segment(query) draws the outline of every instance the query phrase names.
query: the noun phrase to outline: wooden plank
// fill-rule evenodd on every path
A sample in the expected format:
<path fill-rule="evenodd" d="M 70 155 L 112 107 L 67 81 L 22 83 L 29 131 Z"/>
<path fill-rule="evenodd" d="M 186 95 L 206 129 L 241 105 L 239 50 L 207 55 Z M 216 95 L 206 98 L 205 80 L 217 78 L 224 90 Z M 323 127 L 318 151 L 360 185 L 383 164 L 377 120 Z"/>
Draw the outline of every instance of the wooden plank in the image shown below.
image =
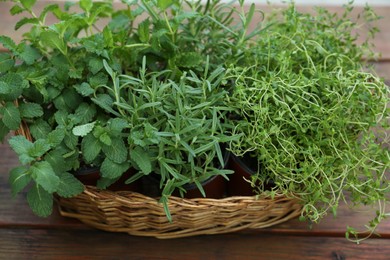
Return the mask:
<path fill-rule="evenodd" d="M 374 40 L 375 50 L 382 53 L 381 59 L 386 60 L 390 60 L 390 27 L 388 26 L 390 23 L 390 16 L 388 15 L 390 12 L 390 6 L 380 7 L 376 6 L 373 8 L 377 14 L 383 18 L 380 21 L 377 25 L 380 30 L 380 33 L 378 33 L 376 39 Z M 19 42 L 21 38 L 23 33 L 27 31 L 29 27 L 23 27 L 19 30 L 15 32 L 14 30 L 14 26 L 16 23 L 23 15 L 10 16 L 9 11 L 13 4 L 7 1 L 8 2 L 0 2 L 0 35 L 6 35 L 12 38 L 17 42 Z M 47 5 L 53 3 L 58 3 L 61 7 L 65 1 L 50 1 L 44 0 L 46 1 L 38 1 L 35 7 L 34 6 L 34 11 L 38 13 Z M 313 12 L 313 6 L 298 6 L 298 10 L 305 12 Z M 324 6 L 332 12 L 341 12 L 342 8 L 335 6 Z M 268 12 L 270 10 L 269 6 L 259 4 L 257 5 L 258 9 Z M 356 14 L 362 10 L 362 7 L 356 7 L 353 14 Z M 53 17 L 48 16 L 48 25 L 54 21 Z M 261 18 L 257 18 L 260 23 Z M 368 30 L 365 26 L 363 30 Z M 363 31 L 362 35 L 366 35 Z M 4 47 L 0 46 L 0 50 Z"/>
<path fill-rule="evenodd" d="M 55 209 L 53 215 L 47 218 L 41 218 L 34 215 L 29 208 L 26 199 L 26 194 L 19 195 L 12 200 L 7 180 L 8 172 L 10 168 L 17 165 L 17 161 L 16 157 L 11 150 L 8 145 L 0 144 L 0 154 L 4 155 L 0 157 L 0 228 L 12 227 L 29 228 L 61 228 L 84 229 L 90 229 L 76 219 L 65 218 L 61 217 Z M 241 233 L 253 233 L 255 234 L 270 233 L 297 234 L 314 236 L 327 235 L 338 237 L 344 237 L 346 229 L 348 225 L 352 226 L 360 230 L 364 230 L 364 226 L 373 216 L 375 209 L 361 207 L 358 211 L 351 210 L 343 204 L 339 207 L 337 219 L 330 215 L 321 220 L 320 224 L 315 224 L 310 228 L 308 222 L 301 222 L 297 220 L 293 220 L 265 229 L 249 231 L 244 231 Z M 386 220 L 382 222 L 377 231 L 383 237 L 390 238 L 390 220 Z"/>
<path fill-rule="evenodd" d="M 289 236 L 283 235 L 260 235 L 236 234 L 209 236 L 202 236 L 170 240 L 158 240 L 153 238 L 135 237 L 122 234 L 109 233 L 97 231 L 87 231 L 79 232 L 75 230 L 46 230 L 0 229 L 0 255 L 5 256 L 9 259 L 112 259 L 184 259 L 188 260 L 195 259 L 260 259 L 287 260 L 304 259 L 308 260 L 331 259 L 337 260 L 346 259 L 374 259 L 378 260 L 389 259 L 390 253 L 389 240 L 381 239 L 375 239 L 367 240 L 358 245 L 342 238 Z"/>

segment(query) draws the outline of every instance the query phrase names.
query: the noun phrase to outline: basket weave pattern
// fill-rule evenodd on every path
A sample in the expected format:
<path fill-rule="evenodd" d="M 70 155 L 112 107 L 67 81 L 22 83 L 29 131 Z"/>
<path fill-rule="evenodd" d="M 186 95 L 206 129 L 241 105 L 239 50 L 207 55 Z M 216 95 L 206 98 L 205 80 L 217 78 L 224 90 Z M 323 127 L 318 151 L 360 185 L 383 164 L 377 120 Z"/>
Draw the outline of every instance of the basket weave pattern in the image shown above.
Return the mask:
<path fill-rule="evenodd" d="M 72 198 L 55 197 L 58 205 L 61 216 L 76 218 L 90 226 L 106 231 L 117 232 L 125 232 L 132 235 L 149 236 L 160 238 L 175 238 L 199 235 L 221 234 L 246 229 L 255 229 L 268 227 L 296 217 L 300 215 L 302 207 L 298 200 L 293 198 L 288 198 L 282 195 L 277 195 L 272 198 L 264 196 L 242 196 L 228 197 L 220 199 L 202 198 L 188 199 L 171 196 L 168 205 L 172 218 L 172 222 L 168 221 L 163 205 L 159 202 L 159 198 L 154 198 L 138 193 L 130 191 L 120 191 L 100 190 L 92 186 L 85 186 L 84 192 Z M 28 140 L 32 140 L 28 125 L 23 121 L 16 134 L 25 136 Z"/>
<path fill-rule="evenodd" d="M 57 199 L 61 215 L 68 217 L 76 218 L 89 225 L 102 230 L 114 232 L 126 232 L 132 235 L 145 236 L 151 236 L 159 238 L 175 238 L 198 235 L 211 234 L 220 234 L 242 230 L 268 227 L 285 221 L 298 216 L 301 210 L 301 206 L 297 200 L 278 195 L 272 199 L 268 197 L 243 196 L 229 197 L 221 199 L 212 199 L 206 198 L 188 199 L 171 196 L 169 200 L 169 207 L 173 222 L 168 221 L 162 205 L 158 202 L 158 198 L 152 198 L 135 192 L 127 191 L 114 192 L 105 190 L 99 190 L 91 186 L 86 186 L 85 191 L 78 196 L 70 199 L 61 198 Z"/>

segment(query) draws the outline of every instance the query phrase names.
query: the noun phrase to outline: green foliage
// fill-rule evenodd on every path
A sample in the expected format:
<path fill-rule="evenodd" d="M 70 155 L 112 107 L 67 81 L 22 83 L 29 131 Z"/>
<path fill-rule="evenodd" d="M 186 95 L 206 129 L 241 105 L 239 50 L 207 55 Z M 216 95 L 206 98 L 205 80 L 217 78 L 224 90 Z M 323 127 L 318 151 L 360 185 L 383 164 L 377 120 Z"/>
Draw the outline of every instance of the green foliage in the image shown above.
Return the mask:
<path fill-rule="evenodd" d="M 248 66 L 230 66 L 225 79 L 233 83 L 232 94 L 227 100 L 228 106 L 235 109 L 235 115 L 230 118 L 235 127 L 233 135 L 241 134 L 240 138 L 230 143 L 232 152 L 240 156 L 249 152 L 258 159 L 261 170 L 253 179 L 253 184 L 259 180 L 272 179 L 276 185 L 275 189 L 287 195 L 299 197 L 303 205 L 302 217 L 316 222 L 329 211 L 335 212 L 340 201 L 345 201 L 345 194 L 349 193 L 354 205 L 365 204 L 373 205 L 386 199 L 389 186 L 385 173 L 390 164 L 390 154 L 384 143 L 389 142 L 385 132 L 377 131 L 374 135 L 373 126 L 388 128 L 389 112 L 389 88 L 384 84 L 383 80 L 368 72 L 361 59 L 374 56 L 368 45 L 357 45 L 354 33 L 360 26 L 350 18 L 351 7 L 347 7 L 345 13 L 339 16 L 330 13 L 323 9 L 318 9 L 316 16 L 299 13 L 293 5 L 285 10 L 266 18 L 264 33 L 245 54 Z M 384 212 L 379 212 L 378 220 L 384 218 Z M 370 230 L 377 225 L 370 225 Z"/>
<path fill-rule="evenodd" d="M 370 40 L 378 30 L 369 23 L 379 18 L 367 7 L 360 17 L 370 30 L 366 39 L 357 43 L 358 20 L 351 19 L 352 4 L 347 5 L 344 14 L 335 15 L 320 7 L 315 16 L 297 12 L 293 4 L 281 12 L 265 15 L 252 4 L 245 10 L 243 0 L 234 5 L 222 3 L 218 0 L 206 1 L 159 0 L 122 1 L 124 8 L 115 10 L 112 1 L 97 1 L 85 0 L 65 5 L 64 10 L 55 4 L 47 5 L 39 15 L 33 12 L 35 0 L 16 0 L 10 12 L 24 16 L 15 26 L 15 30 L 29 26 L 21 42 L 16 43 L 8 36 L 0 36 L 0 42 L 9 52 L 0 54 L 0 141 L 23 123 L 29 126 L 33 142 L 21 136 L 11 137 L 9 142 L 23 165 L 11 170 L 10 180 L 13 195 L 28 188 L 27 199 L 34 213 L 44 217 L 51 213 L 54 194 L 64 197 L 71 197 L 83 191 L 83 185 L 71 175 L 83 165 L 93 165 L 100 168 L 102 178 L 98 182 L 98 188 L 107 188 L 131 167 L 139 171 L 128 182 L 152 173 L 160 175 L 161 200 L 169 218 L 168 197 L 176 190 L 183 194 L 185 184 L 193 183 L 204 193 L 201 182 L 215 175 L 227 176 L 231 171 L 219 169 L 224 165 L 222 143 L 228 143 L 229 150 L 239 156 L 251 151 L 261 164 L 261 170 L 253 180 L 273 179 L 277 187 L 269 193 L 281 192 L 289 196 L 297 196 L 304 206 L 301 218 L 317 221 L 330 210 L 335 213 L 339 202 L 349 193 L 354 204 L 373 204 L 387 199 L 388 186 L 385 171 L 389 166 L 389 151 L 377 140 L 387 141 L 385 131 L 373 133 L 371 128 L 382 123 L 383 130 L 387 128 L 389 91 L 383 81 L 368 71 L 362 59 L 376 58 Z M 373 229 L 385 215 L 381 210 L 367 228 Z M 45 19 L 50 14 L 59 21 L 49 25 Z M 253 20 L 260 17 L 265 19 L 255 25 Z M 81 12 L 75 12 L 71 6 L 76 4 Z M 348 229 L 351 235 L 358 234 L 354 229 Z"/>

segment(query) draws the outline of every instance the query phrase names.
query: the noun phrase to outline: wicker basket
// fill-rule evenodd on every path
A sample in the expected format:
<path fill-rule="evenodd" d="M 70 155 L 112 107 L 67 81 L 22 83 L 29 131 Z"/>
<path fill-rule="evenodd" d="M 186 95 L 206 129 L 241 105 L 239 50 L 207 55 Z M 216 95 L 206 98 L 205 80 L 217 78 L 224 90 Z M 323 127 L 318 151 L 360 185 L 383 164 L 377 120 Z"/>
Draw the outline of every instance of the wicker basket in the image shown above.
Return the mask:
<path fill-rule="evenodd" d="M 151 236 L 159 238 L 175 238 L 199 235 L 228 233 L 246 229 L 255 229 L 268 227 L 296 217 L 300 215 L 302 207 L 297 198 L 288 198 L 282 195 L 277 195 L 272 198 L 268 196 L 238 196 L 219 199 L 202 198 L 188 199 L 171 196 L 168 204 L 173 222 L 169 222 L 163 207 L 158 198 L 154 198 L 130 191 L 118 191 L 100 190 L 92 186 L 85 186 L 85 190 L 79 195 L 72 198 L 55 197 L 58 205 L 61 216 L 75 218 L 91 226 L 102 230 L 114 232 L 125 232 L 132 235 L 145 236 Z M 28 125 L 24 121 L 16 133 L 32 140 Z"/>
<path fill-rule="evenodd" d="M 99 190 L 91 186 L 86 186 L 85 192 L 73 198 L 57 198 L 61 216 L 76 218 L 89 225 L 102 230 L 114 232 L 126 232 L 132 235 L 145 236 L 151 236 L 159 238 L 175 238 L 198 235 L 227 233 L 245 229 L 251 229 L 268 227 L 285 221 L 298 216 L 301 211 L 301 206 L 297 200 L 278 195 L 273 198 L 267 197 L 246 196 L 242 197 L 238 196 L 219 199 L 200 198 L 196 199 L 186 199 L 172 196 L 169 200 L 169 207 L 173 222 L 168 221 L 162 205 L 158 202 L 158 198 L 152 198 L 135 192 L 127 191 L 114 192 L 106 190 Z"/>

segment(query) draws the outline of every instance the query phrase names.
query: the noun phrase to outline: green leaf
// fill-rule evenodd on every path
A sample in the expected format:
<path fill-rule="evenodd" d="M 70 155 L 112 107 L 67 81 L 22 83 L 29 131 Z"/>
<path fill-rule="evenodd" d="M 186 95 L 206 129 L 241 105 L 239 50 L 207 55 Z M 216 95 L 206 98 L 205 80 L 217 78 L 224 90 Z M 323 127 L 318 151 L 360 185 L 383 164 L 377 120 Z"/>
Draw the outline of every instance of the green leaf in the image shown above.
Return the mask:
<path fill-rule="evenodd" d="M 146 43 L 149 41 L 150 37 L 150 23 L 149 19 L 147 19 L 145 20 L 139 24 L 138 29 L 139 38 L 141 42 Z"/>
<path fill-rule="evenodd" d="M 43 45 L 48 46 L 54 49 L 58 49 L 63 55 L 67 55 L 67 47 L 64 41 L 58 32 L 51 30 L 49 31 L 45 31 L 41 33 L 41 41 Z"/>
<path fill-rule="evenodd" d="M 29 204 L 30 207 L 35 214 L 42 217 L 46 217 L 50 215 L 52 213 L 53 201 L 53 196 L 42 188 L 41 186 L 37 185 L 36 185 L 32 187 L 32 188 L 27 194 L 27 200 Z"/>
<path fill-rule="evenodd" d="M 23 26 L 27 24 L 38 24 L 39 22 L 40 21 L 36 18 L 29 18 L 25 17 L 23 18 L 17 22 L 14 28 L 16 30 L 20 29 Z"/>
<path fill-rule="evenodd" d="M 9 54 L 10 53 L 0 53 L 0 73 L 2 73 L 6 72 L 12 68 L 15 64 L 15 62 Z M 1 94 L 1 89 L 0 92 Z"/>
<path fill-rule="evenodd" d="M 50 144 L 51 147 L 55 147 L 60 145 L 64 138 L 66 132 L 64 128 L 58 128 L 50 132 L 47 136 L 47 140 L 48 144 Z"/>
<path fill-rule="evenodd" d="M 9 50 L 15 54 L 17 46 L 13 40 L 10 37 L 2 35 L 0 37 L 0 44 L 2 44 L 5 48 Z"/>
<path fill-rule="evenodd" d="M 21 43 L 18 47 L 18 53 L 19 51 L 18 57 L 24 61 L 27 65 L 31 65 L 35 63 L 37 59 L 38 59 L 42 56 L 41 55 L 38 51 L 38 50 L 30 46 L 23 43 Z"/>
<path fill-rule="evenodd" d="M 9 143 L 11 147 L 15 152 L 15 153 L 19 155 L 28 154 L 29 149 L 30 149 L 33 147 L 33 143 L 28 140 L 23 136 L 19 135 L 15 136 L 13 136 L 9 139 Z"/>
<path fill-rule="evenodd" d="M 49 163 L 45 161 L 40 161 L 42 162 L 38 162 L 31 166 L 30 171 L 34 180 L 48 192 L 51 193 L 56 192 L 60 181 L 59 177 L 56 175 L 53 169 Z"/>
<path fill-rule="evenodd" d="M 89 134 L 83 138 L 81 145 L 81 150 L 84 158 L 87 162 L 91 162 L 97 157 L 101 150 L 101 147 L 99 139 L 95 138 L 93 134 Z"/>
<path fill-rule="evenodd" d="M 35 103 L 21 103 L 19 107 L 19 109 L 21 117 L 26 118 L 30 118 L 41 117 L 43 114 L 43 110 L 41 106 L 39 104 Z"/>
<path fill-rule="evenodd" d="M 31 180 L 31 176 L 29 173 L 28 169 L 24 167 L 17 167 L 13 169 L 10 171 L 9 182 L 11 186 L 12 192 L 12 196 L 14 196 L 18 193 L 22 191 L 30 182 Z"/>
<path fill-rule="evenodd" d="M 96 187 L 100 189 L 106 189 L 118 180 L 118 178 L 110 179 L 112 178 L 105 178 L 101 177 L 100 180 L 99 178 L 96 184 Z"/>
<path fill-rule="evenodd" d="M 49 133 L 50 133 L 51 129 L 50 125 L 45 121 L 42 119 L 37 119 L 33 124 L 29 126 L 32 137 L 37 140 L 40 139 L 45 139 Z"/>
<path fill-rule="evenodd" d="M 80 3 L 79 4 L 82 9 L 86 12 L 89 13 L 92 7 L 93 7 L 93 3 L 92 0 L 80 0 Z"/>
<path fill-rule="evenodd" d="M 103 37 L 105 45 L 105 46 L 112 47 L 114 43 L 112 31 L 110 30 L 108 26 L 106 26 L 103 30 Z M 101 67 L 99 70 L 104 67 L 103 66 L 102 61 L 100 61 Z"/>
<path fill-rule="evenodd" d="M 6 127 L 4 123 L 0 120 L 0 142 L 3 142 L 4 138 L 7 136 L 10 131 L 11 130 L 7 127 Z"/>
<path fill-rule="evenodd" d="M 31 10 L 31 9 L 35 4 L 37 0 L 20 0 L 20 2 L 24 8 L 28 9 L 26 10 Z"/>
<path fill-rule="evenodd" d="M 99 136 L 99 140 L 104 144 L 108 146 L 111 146 L 112 144 L 112 140 L 110 136 L 109 137 L 108 133 L 104 133 Z"/>
<path fill-rule="evenodd" d="M 112 161 L 108 158 L 106 158 L 103 162 L 100 169 L 102 176 L 102 177 L 112 179 L 120 177 L 123 173 L 129 169 L 130 165 L 128 162 L 123 163 L 119 164 Z"/>
<path fill-rule="evenodd" d="M 103 69 L 103 63 L 101 59 L 95 58 L 93 58 L 89 60 L 88 65 L 89 70 L 94 74 L 98 73 L 99 71 Z"/>
<path fill-rule="evenodd" d="M 113 100 L 112 99 L 109 95 L 105 94 L 100 94 L 96 96 L 98 97 L 96 98 L 92 98 L 92 101 L 99 106 L 105 110 L 119 117 L 122 116 L 112 108 L 113 104 Z"/>
<path fill-rule="evenodd" d="M 11 90 L 11 89 L 7 83 L 2 81 L 0 81 L 0 94 L 9 94 Z"/>
<path fill-rule="evenodd" d="M 2 120 L 3 122 L 9 129 L 16 130 L 20 127 L 21 121 L 20 113 L 17 107 L 11 102 L 7 102 L 3 108 L 3 116 Z"/>
<path fill-rule="evenodd" d="M 112 138 L 111 141 L 111 145 L 105 145 L 102 147 L 103 151 L 108 158 L 114 162 L 119 164 L 125 162 L 127 159 L 128 153 L 127 148 L 122 138 Z"/>
<path fill-rule="evenodd" d="M 10 14 L 13 15 L 19 14 L 25 11 L 25 9 L 18 5 L 14 5 L 10 10 Z"/>
<path fill-rule="evenodd" d="M 79 124 L 85 124 L 92 121 L 92 120 L 96 114 L 96 106 L 93 104 L 82 103 L 80 105 L 75 112 L 73 122 Z"/>
<path fill-rule="evenodd" d="M 108 64 L 106 60 L 103 60 L 103 65 L 105 69 L 111 77 L 114 77 L 115 75 L 109 64 Z"/>
<path fill-rule="evenodd" d="M 136 147 L 136 148 L 130 151 L 130 155 L 131 159 L 139 168 L 142 172 L 146 175 L 150 174 L 152 170 L 152 166 L 150 157 L 148 153 L 141 148 L 140 147 Z"/>
<path fill-rule="evenodd" d="M 67 147 L 71 150 L 76 150 L 78 145 L 78 136 L 72 135 L 74 134 L 66 133 L 64 138 L 64 142 Z"/>
<path fill-rule="evenodd" d="M 114 118 L 108 121 L 108 122 L 110 130 L 114 135 L 119 135 L 122 131 L 124 129 L 129 126 L 129 123 L 124 119 L 118 118 Z"/>
<path fill-rule="evenodd" d="M 22 76 L 18 74 L 10 72 L 2 76 L 0 76 L 0 82 L 3 82 L 7 84 L 9 89 L 8 93 L 5 96 L 5 100 L 12 101 L 12 102 L 17 99 L 19 98 L 22 93 L 27 81 L 23 80 Z"/>
<path fill-rule="evenodd" d="M 173 4 L 173 0 L 157 0 L 157 5 L 161 10 L 165 10 L 166 9 L 171 5 Z"/>
<path fill-rule="evenodd" d="M 92 88 L 91 87 L 88 83 L 85 82 L 79 85 L 76 85 L 74 86 L 77 92 L 83 96 L 86 97 L 94 93 L 94 89 Z"/>
<path fill-rule="evenodd" d="M 34 142 L 32 147 L 30 149 L 29 147 L 28 155 L 35 158 L 41 157 L 44 154 L 51 148 L 50 144 L 47 143 L 45 139 L 39 139 Z"/>
<path fill-rule="evenodd" d="M 89 123 L 82 125 L 77 126 L 72 129 L 72 133 L 77 136 L 85 136 L 92 131 L 94 127 L 96 122 L 91 122 L 93 123 Z"/>
<path fill-rule="evenodd" d="M 189 52 L 185 53 L 180 53 L 182 54 L 178 55 L 177 60 L 176 62 L 178 67 L 191 68 L 199 66 L 202 62 L 203 61 L 203 57 L 198 53 L 194 52 Z"/>
<path fill-rule="evenodd" d="M 84 185 L 76 178 L 71 174 L 66 172 L 59 174 L 60 182 L 57 191 L 58 195 L 65 198 L 69 198 L 77 195 L 83 192 L 84 190 Z"/>
<path fill-rule="evenodd" d="M 19 157 L 19 161 L 23 164 L 28 164 L 34 160 L 36 158 L 29 156 L 29 150 L 33 147 L 33 143 L 32 143 L 23 136 L 19 135 L 10 138 L 8 142 L 12 149 L 17 153 Z"/>

